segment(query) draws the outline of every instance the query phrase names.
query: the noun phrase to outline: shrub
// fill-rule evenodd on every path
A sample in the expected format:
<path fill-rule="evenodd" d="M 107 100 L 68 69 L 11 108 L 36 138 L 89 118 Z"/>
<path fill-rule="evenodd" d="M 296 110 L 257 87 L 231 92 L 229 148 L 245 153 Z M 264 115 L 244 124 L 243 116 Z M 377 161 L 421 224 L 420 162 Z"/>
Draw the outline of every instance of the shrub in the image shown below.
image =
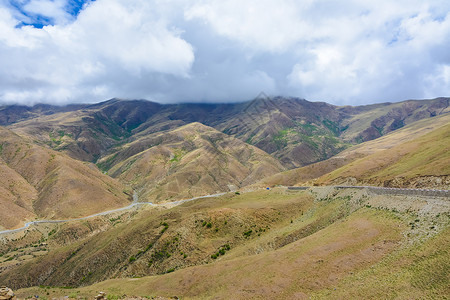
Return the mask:
<path fill-rule="evenodd" d="M 247 231 L 242 234 L 246 237 L 249 237 L 251 235 L 252 231 L 251 229 Z"/>
<path fill-rule="evenodd" d="M 129 261 L 130 263 L 135 261 L 137 259 L 133 256 L 132 255 L 129 259 Z"/>
<path fill-rule="evenodd" d="M 168 223 L 165 222 L 160 224 L 164 226 L 165 227 L 161 230 L 161 234 L 162 234 L 167 230 L 169 226 Z"/>

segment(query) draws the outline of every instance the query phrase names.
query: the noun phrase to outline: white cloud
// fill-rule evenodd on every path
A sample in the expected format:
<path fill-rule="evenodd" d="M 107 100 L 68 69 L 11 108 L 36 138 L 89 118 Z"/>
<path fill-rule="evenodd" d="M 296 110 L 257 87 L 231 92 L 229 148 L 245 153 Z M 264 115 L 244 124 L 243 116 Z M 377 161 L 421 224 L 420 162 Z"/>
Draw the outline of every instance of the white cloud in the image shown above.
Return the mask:
<path fill-rule="evenodd" d="M 217 34 L 234 41 L 251 53 L 257 53 L 262 51 L 291 53 L 292 68 L 290 73 L 286 75 L 287 86 L 277 92 L 296 94 L 309 99 L 331 101 L 337 103 L 355 103 L 425 97 L 433 95 L 450 95 L 449 85 L 434 86 L 434 93 L 428 93 L 429 80 L 424 80 L 437 73 L 439 68 L 429 67 L 438 65 L 437 58 L 432 56 L 433 47 L 447 50 L 449 46 L 450 3 L 443 1 L 435 1 L 431 4 L 420 1 L 342 1 L 338 2 L 322 1 L 292 1 L 288 0 L 274 1 L 243 1 L 234 0 L 222 2 L 202 1 L 185 12 L 188 20 L 200 19 L 213 28 Z"/>
<path fill-rule="evenodd" d="M 313 1 L 302 1 L 301 5 L 296 1 L 248 0 L 249 1 L 231 0 L 229 1 L 201 1 L 186 10 L 185 17 L 189 20 L 198 19 L 202 19 L 221 35 L 237 40 L 245 46 L 257 50 L 261 49 L 275 52 L 286 51 L 298 40 L 307 34 L 308 31 L 313 30 L 312 24 L 307 23 L 303 19 L 298 17 L 299 8 L 306 7 Z"/>
<path fill-rule="evenodd" d="M 188 76 L 194 57 L 192 46 L 181 38 L 176 30 L 170 28 L 147 1 L 134 1 L 132 5 L 128 1 L 110 0 L 99 0 L 92 3 L 81 12 L 75 22 L 63 25 L 49 25 L 39 29 L 28 26 L 14 28 L 18 23 L 6 9 L 0 9 L 1 21 L 0 45 L 1 63 L 3 67 L 0 71 L 0 77 L 3 82 L 0 96 L 2 100 L 26 103 L 41 101 L 64 102 L 82 98 L 82 100 L 98 100 L 91 97 L 114 97 L 113 90 L 104 87 L 109 85 L 116 86 L 121 85 L 121 77 L 134 77 L 138 81 L 144 72 L 156 72 L 184 77 Z M 113 73 L 121 74 L 115 78 Z M 105 93 L 100 95 L 100 90 Z"/>
<path fill-rule="evenodd" d="M 415 0 L 343 1 L 313 0 L 300 1 L 288 0 L 206 1 L 172 0 L 168 1 L 122 0 L 98 0 L 87 5 L 76 18 L 67 12 L 67 0 L 33 0 L 26 2 L 23 9 L 29 14 L 41 15 L 54 20 L 53 24 L 39 29 L 29 26 L 16 27 L 27 17 L 16 11 L 4 0 L 0 0 L 0 102 L 34 103 L 38 102 L 99 101 L 110 97 L 143 98 L 159 101 L 236 101 L 250 99 L 261 91 L 271 94 L 290 95 L 340 104 L 353 104 L 450 95 L 449 73 L 450 65 L 450 2 L 443 0 L 427 1 Z"/>

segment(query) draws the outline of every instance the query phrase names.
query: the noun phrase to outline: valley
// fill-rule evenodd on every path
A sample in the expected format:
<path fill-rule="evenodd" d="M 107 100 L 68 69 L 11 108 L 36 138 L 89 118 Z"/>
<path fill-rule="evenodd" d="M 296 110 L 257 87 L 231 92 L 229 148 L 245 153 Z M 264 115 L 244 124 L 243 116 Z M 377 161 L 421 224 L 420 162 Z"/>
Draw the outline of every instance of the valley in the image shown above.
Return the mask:
<path fill-rule="evenodd" d="M 448 233 L 450 221 L 450 99 L 415 100 L 360 106 L 338 106 L 288 97 L 268 97 L 262 94 L 252 101 L 227 104 L 160 104 L 142 100 L 111 100 L 99 103 L 63 106 L 37 105 L 32 107 L 0 106 L 0 242 L 0 283 L 12 287 L 20 299 L 38 295 L 42 298 L 90 298 L 103 290 L 110 299 L 137 297 L 167 299 L 178 297 L 184 299 L 309 299 L 390 298 L 394 294 L 399 299 L 442 298 L 448 296 L 450 262 Z"/>

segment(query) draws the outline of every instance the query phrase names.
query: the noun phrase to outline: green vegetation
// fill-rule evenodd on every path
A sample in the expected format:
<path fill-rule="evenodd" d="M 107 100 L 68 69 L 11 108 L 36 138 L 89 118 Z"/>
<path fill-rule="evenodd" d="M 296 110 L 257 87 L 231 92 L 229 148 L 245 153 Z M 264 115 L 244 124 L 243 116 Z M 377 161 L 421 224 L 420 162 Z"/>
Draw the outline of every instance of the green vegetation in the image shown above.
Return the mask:
<path fill-rule="evenodd" d="M 162 230 L 161 229 L 161 234 L 162 234 L 167 230 L 169 226 L 167 222 L 160 223 L 162 224 L 160 225 L 164 226 Z"/>
<path fill-rule="evenodd" d="M 122 168 L 121 173 L 123 173 L 129 170 L 130 170 L 130 169 L 137 160 L 137 158 L 132 158 L 134 159 L 131 159 L 128 161 L 127 162 L 125 166 L 125 167 Z"/>
<path fill-rule="evenodd" d="M 103 172 L 105 172 L 109 171 L 115 162 L 116 158 L 118 154 L 116 153 L 107 158 L 107 159 L 97 163 L 97 167 Z"/>
<path fill-rule="evenodd" d="M 173 154 L 173 158 L 169 160 L 171 163 L 175 162 L 179 162 L 183 156 L 186 152 L 184 149 L 176 149 Z"/>
<path fill-rule="evenodd" d="M 285 130 L 280 130 L 277 134 L 273 136 L 272 140 L 275 145 L 276 145 L 278 149 L 282 149 L 282 148 L 286 147 L 288 142 L 287 135 L 289 131 L 288 129 L 283 129 Z"/>
<path fill-rule="evenodd" d="M 302 131 L 305 135 L 310 136 L 317 134 L 317 133 L 321 133 L 322 130 L 315 125 L 310 123 L 305 123 L 297 122 L 297 126 L 299 127 L 299 131 Z"/>
<path fill-rule="evenodd" d="M 338 124 L 330 120 L 324 119 L 322 122 L 326 128 L 327 128 L 336 136 L 338 136 L 339 135 L 341 131 Z"/>
<path fill-rule="evenodd" d="M 169 240 L 166 240 L 166 242 L 159 245 L 157 249 L 154 249 L 154 251 L 151 255 L 151 259 L 149 260 L 148 265 L 150 267 L 155 263 L 157 262 L 162 263 L 164 260 L 169 258 L 175 253 L 179 246 L 179 238 L 180 237 L 176 236 Z M 185 258 L 188 256 L 183 253 L 183 258 Z"/>
<path fill-rule="evenodd" d="M 249 237 L 252 233 L 253 232 L 250 228 L 250 230 L 244 232 L 243 234 L 245 237 Z"/>
<path fill-rule="evenodd" d="M 229 251 L 231 248 L 229 244 L 227 244 L 222 246 L 221 246 L 216 253 L 212 254 L 211 257 L 212 259 L 216 259 L 220 256 L 225 255 L 226 251 Z"/>

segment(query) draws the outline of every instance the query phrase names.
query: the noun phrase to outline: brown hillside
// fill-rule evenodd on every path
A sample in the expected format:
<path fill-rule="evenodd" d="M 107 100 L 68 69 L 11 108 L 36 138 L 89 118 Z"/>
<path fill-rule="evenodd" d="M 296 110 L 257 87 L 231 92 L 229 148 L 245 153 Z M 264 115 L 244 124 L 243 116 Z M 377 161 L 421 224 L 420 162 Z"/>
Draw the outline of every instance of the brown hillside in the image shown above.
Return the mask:
<path fill-rule="evenodd" d="M 36 145 L 3 128 L 0 128 L 1 162 L 0 166 L 7 176 L 0 180 L 1 187 L 6 191 L 2 195 L 2 204 L 11 208 L 13 204 L 23 208 L 18 211 L 17 221 L 36 215 L 42 218 L 72 218 L 87 215 L 110 208 L 124 206 L 128 201 L 129 196 L 125 194 L 123 186 L 113 179 L 101 173 L 95 166 L 77 161 L 59 153 Z M 2 226 L 9 227 L 16 227 L 18 223 L 5 222 Z"/>
<path fill-rule="evenodd" d="M 436 187 L 448 189 L 450 185 L 450 125 L 447 124 L 424 135 L 402 143 L 389 149 L 378 151 L 344 166 L 318 179 L 316 183 L 325 184 L 344 182 L 349 178 L 356 180 L 356 182 L 397 187 Z"/>
<path fill-rule="evenodd" d="M 32 206 L 33 202 L 38 198 L 36 189 L 31 185 L 21 176 L 16 172 L 7 166 L 4 161 L 0 157 L 0 230 L 3 228 L 14 228 L 22 226 L 25 221 L 33 219 L 36 217 Z"/>

